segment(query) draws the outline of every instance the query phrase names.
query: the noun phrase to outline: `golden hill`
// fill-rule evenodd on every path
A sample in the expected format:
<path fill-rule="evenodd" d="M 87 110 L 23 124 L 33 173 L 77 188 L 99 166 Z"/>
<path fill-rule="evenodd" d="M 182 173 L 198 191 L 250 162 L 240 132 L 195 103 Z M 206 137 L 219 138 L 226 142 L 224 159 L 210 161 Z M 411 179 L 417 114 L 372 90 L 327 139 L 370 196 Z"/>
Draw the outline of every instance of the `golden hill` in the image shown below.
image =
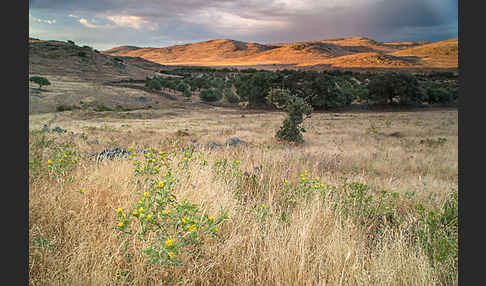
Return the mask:
<path fill-rule="evenodd" d="M 29 39 L 29 74 L 54 75 L 58 75 L 73 76 L 81 79 L 100 82 L 111 80 L 124 79 L 143 79 L 147 76 L 152 76 L 156 70 L 158 71 L 165 66 L 159 64 L 142 58 L 132 57 L 117 57 L 101 53 L 87 46 L 81 47 L 75 44 L 61 41 L 49 41 L 34 39 Z M 137 47 L 127 48 L 119 48 L 119 51 L 126 51 Z"/>
<path fill-rule="evenodd" d="M 324 65 L 337 68 L 346 67 L 419 68 L 437 67 L 442 68 L 458 68 L 458 55 L 457 57 L 458 44 L 457 39 L 453 39 L 435 43 L 421 42 L 379 42 L 363 37 L 344 38 L 290 43 L 259 44 L 225 39 L 220 39 L 189 44 L 172 46 L 164 48 L 140 48 L 129 46 L 118 47 L 102 52 L 109 55 L 139 57 L 162 64 L 171 65 L 241 66 L 248 65 L 292 65 L 301 66 Z"/>

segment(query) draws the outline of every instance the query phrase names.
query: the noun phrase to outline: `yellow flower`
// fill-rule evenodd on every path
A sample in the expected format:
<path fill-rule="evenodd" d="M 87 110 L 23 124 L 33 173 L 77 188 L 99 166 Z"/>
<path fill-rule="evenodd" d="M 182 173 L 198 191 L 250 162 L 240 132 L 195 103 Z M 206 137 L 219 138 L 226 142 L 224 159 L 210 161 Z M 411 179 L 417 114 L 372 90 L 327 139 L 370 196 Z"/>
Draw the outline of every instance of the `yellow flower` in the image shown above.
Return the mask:
<path fill-rule="evenodd" d="M 216 226 L 215 231 L 218 232 L 219 230 L 218 226 L 217 228 Z"/>
<path fill-rule="evenodd" d="M 164 182 L 161 182 L 161 180 L 158 184 L 159 187 L 163 187 L 164 186 Z"/>
<path fill-rule="evenodd" d="M 286 179 L 283 181 L 287 184 L 288 184 L 288 180 Z"/>
<path fill-rule="evenodd" d="M 144 211 L 143 207 L 140 207 L 139 210 L 139 212 L 143 212 Z"/>
<path fill-rule="evenodd" d="M 68 155 L 64 154 L 64 158 L 67 158 L 67 156 Z"/>
<path fill-rule="evenodd" d="M 320 177 L 316 177 L 316 180 L 319 181 L 320 179 Z"/>
<path fill-rule="evenodd" d="M 168 214 L 166 215 L 170 214 L 170 210 L 165 210 L 161 212 L 164 214 Z"/>
<path fill-rule="evenodd" d="M 150 160 L 153 162 L 155 162 L 155 159 Z"/>
<path fill-rule="evenodd" d="M 171 196 L 169 198 L 171 201 L 175 199 L 173 198 L 175 197 Z"/>
<path fill-rule="evenodd" d="M 265 208 L 265 204 L 262 204 L 261 207 L 264 208 Z"/>
<path fill-rule="evenodd" d="M 85 192 L 84 188 L 81 188 L 80 192 L 83 193 Z"/>
<path fill-rule="evenodd" d="M 143 218 L 144 216 L 143 212 L 142 214 L 141 212 L 140 217 Z"/>
<path fill-rule="evenodd" d="M 148 198 L 149 196 L 150 198 L 150 195 L 147 191 L 146 193 L 145 191 L 144 196 Z"/>
<path fill-rule="evenodd" d="M 189 232 L 193 232 L 198 228 L 194 225 L 191 225 L 189 228 Z"/>
<path fill-rule="evenodd" d="M 152 217 L 152 215 L 148 215 L 147 218 L 148 219 L 150 220 Z"/>
<path fill-rule="evenodd" d="M 168 247 L 172 246 L 173 243 L 171 239 L 169 239 L 171 238 L 167 239 L 165 243 Z"/>
<path fill-rule="evenodd" d="M 174 252 L 170 252 L 169 255 L 170 258 L 174 258 L 176 255 L 175 256 Z"/>
<path fill-rule="evenodd" d="M 122 228 L 124 225 L 123 221 L 122 223 L 121 221 L 118 225 L 118 227 Z"/>
<path fill-rule="evenodd" d="M 123 212 L 122 211 L 122 208 L 118 208 L 117 211 L 119 213 Z"/>
<path fill-rule="evenodd" d="M 136 154 L 136 152 L 132 152 L 132 155 L 135 156 Z"/>
<path fill-rule="evenodd" d="M 50 160 L 47 161 L 49 165 L 50 164 L 53 162 Z"/>
<path fill-rule="evenodd" d="M 214 216 L 210 216 L 209 219 L 210 221 L 214 221 L 215 219 L 215 217 Z"/>
<path fill-rule="evenodd" d="M 185 218 L 182 218 L 181 220 L 182 224 L 186 224 L 186 222 L 187 222 Z"/>
<path fill-rule="evenodd" d="M 137 215 L 138 214 L 137 210 L 134 210 L 133 213 L 133 215 Z"/>

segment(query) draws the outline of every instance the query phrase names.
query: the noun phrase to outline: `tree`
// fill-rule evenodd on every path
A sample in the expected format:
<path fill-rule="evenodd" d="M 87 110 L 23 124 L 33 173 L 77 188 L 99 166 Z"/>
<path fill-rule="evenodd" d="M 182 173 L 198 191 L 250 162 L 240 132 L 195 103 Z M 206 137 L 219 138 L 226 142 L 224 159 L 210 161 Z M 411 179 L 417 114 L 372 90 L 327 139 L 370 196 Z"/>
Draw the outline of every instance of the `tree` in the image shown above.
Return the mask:
<path fill-rule="evenodd" d="M 146 79 L 146 83 L 145 85 L 151 90 L 161 90 L 161 84 L 159 80 L 157 80 L 157 78 L 153 77 L 155 78 L 148 78 Z"/>
<path fill-rule="evenodd" d="M 312 106 L 306 102 L 303 98 L 291 95 L 289 91 L 285 89 L 271 89 L 266 98 L 267 102 L 280 109 L 284 109 L 287 113 L 287 117 L 285 118 L 281 127 L 276 133 L 277 139 L 285 141 L 300 143 L 304 141 L 302 132 L 306 132 L 304 128 L 300 126 L 304 120 L 304 116 L 310 117 L 312 110 Z"/>
<path fill-rule="evenodd" d="M 424 92 L 420 87 L 418 80 L 412 74 L 404 73 L 388 72 L 374 77 L 368 84 L 369 94 L 369 98 L 378 103 L 387 103 L 392 104 L 397 102 L 400 104 L 405 105 L 415 103 L 422 103 L 425 98 Z"/>
<path fill-rule="evenodd" d="M 212 102 L 220 100 L 222 95 L 220 94 L 222 93 L 217 90 L 210 89 L 206 89 L 202 91 L 201 91 L 199 95 L 201 100 L 207 102 Z"/>
<path fill-rule="evenodd" d="M 35 76 L 31 76 L 29 80 L 39 85 L 39 89 L 41 89 L 42 86 L 46 86 L 51 84 L 48 79 L 44 78 L 45 77 Z"/>

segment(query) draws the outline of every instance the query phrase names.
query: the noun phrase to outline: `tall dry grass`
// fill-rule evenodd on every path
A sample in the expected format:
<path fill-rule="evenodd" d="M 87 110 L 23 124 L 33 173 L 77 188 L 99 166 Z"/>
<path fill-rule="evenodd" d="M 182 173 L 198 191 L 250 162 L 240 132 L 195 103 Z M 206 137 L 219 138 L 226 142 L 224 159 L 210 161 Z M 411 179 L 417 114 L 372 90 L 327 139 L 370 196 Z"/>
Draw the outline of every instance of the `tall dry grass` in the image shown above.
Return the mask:
<path fill-rule="evenodd" d="M 332 198 L 303 200 L 290 210 L 285 208 L 281 192 L 284 178 L 294 184 L 304 170 L 340 191 L 346 182 L 360 182 L 378 190 L 385 189 L 400 193 L 416 192 L 411 200 L 401 199 L 396 203 L 397 212 L 407 214 L 417 201 L 433 207 L 440 206 L 450 192 L 457 190 L 457 111 L 430 112 L 325 114 L 316 114 L 305 123 L 308 131 L 304 136 L 306 142 L 301 146 L 282 147 L 273 137 L 283 117 L 280 113 L 248 114 L 243 118 L 234 114 L 191 114 L 167 124 L 158 121 L 130 122 L 129 132 L 118 127 L 122 122 L 107 121 L 117 132 L 106 128 L 82 129 L 83 124 L 93 123 L 63 119 L 64 126 L 100 139 L 101 146 L 88 145 L 82 137 L 74 135 L 43 134 L 57 142 L 66 141 L 81 154 L 101 147 L 115 135 L 121 147 L 150 145 L 166 151 L 189 142 L 190 138 L 181 138 L 178 144 L 173 135 L 177 130 L 187 128 L 198 143 L 212 141 L 223 143 L 225 137 L 238 136 L 250 144 L 246 146 L 210 149 L 203 145 L 197 148 L 209 163 L 206 167 L 191 162 L 192 175 L 179 174 L 185 179 L 173 189 L 177 198 L 197 202 L 207 213 L 215 213 L 222 207 L 229 210 L 230 218 L 220 229 L 224 242 L 209 241 L 202 246 L 203 258 L 188 261 L 184 266 L 170 267 L 148 264 L 140 242 L 133 237 L 122 236 L 116 229 L 116 208 L 131 210 L 146 186 L 137 186 L 132 161 L 122 160 L 96 162 L 80 156 L 79 162 L 64 180 L 56 179 L 43 170 L 29 175 L 29 279 L 31 285 L 240 285 L 457 285 L 457 271 L 431 262 L 419 244 L 412 243 L 407 231 L 413 228 L 413 217 L 405 221 L 399 230 L 387 229 L 378 240 L 371 240 L 368 232 L 351 218 L 346 218 L 340 210 L 329 207 Z M 223 158 L 239 159 L 241 170 L 255 176 L 258 184 L 252 184 L 243 178 L 226 183 L 211 169 L 212 163 Z M 255 217 L 255 207 L 263 203 L 270 214 L 263 222 Z M 438 137 L 447 138 L 444 144 L 431 147 L 419 140 Z M 44 145 L 41 155 L 43 168 L 53 149 Z M 251 144 L 261 142 L 273 145 L 267 152 Z M 32 131 L 28 140 L 35 143 L 43 135 Z M 235 197 L 236 181 L 244 192 L 239 199 Z M 43 237 L 49 246 L 42 248 L 36 240 Z M 222 130 L 233 130 L 232 134 L 221 135 Z M 378 132 L 371 132 L 371 124 Z M 281 220 L 285 210 L 286 221 Z"/>

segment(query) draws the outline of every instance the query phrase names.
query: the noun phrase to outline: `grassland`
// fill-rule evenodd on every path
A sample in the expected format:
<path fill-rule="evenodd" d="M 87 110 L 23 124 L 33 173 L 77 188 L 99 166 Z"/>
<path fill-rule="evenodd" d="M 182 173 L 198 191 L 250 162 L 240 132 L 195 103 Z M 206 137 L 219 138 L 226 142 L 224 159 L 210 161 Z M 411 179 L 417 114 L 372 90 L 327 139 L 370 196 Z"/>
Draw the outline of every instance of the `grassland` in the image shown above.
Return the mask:
<path fill-rule="evenodd" d="M 31 114 L 29 120 L 29 285 L 457 285 L 457 251 L 454 247 L 454 231 L 451 235 L 453 244 L 446 244 L 446 259 L 434 257 L 420 241 L 421 234 L 433 234 L 431 220 L 424 221 L 416 206 L 439 213 L 452 194 L 458 192 L 458 114 L 456 109 L 427 109 L 398 112 L 339 112 L 315 113 L 303 123 L 306 131 L 303 145 L 285 145 L 275 140 L 274 135 L 285 117 L 283 112 L 263 112 L 217 107 L 149 111 L 155 115 L 149 119 L 119 116 L 117 112 L 90 112 L 78 110 L 55 113 Z M 136 149 L 154 147 L 164 152 L 178 151 L 171 158 L 175 177 L 181 180 L 171 189 L 178 201 L 186 200 L 197 203 L 202 211 L 212 215 L 223 208 L 229 212 L 229 219 L 223 222 L 219 231 L 222 240 L 207 239 L 200 245 L 200 257 L 181 257 L 182 266 L 147 264 L 148 256 L 142 251 L 146 245 L 134 236 L 123 236 L 118 228 L 117 207 L 130 213 L 150 184 L 134 172 L 134 161 L 145 161 L 143 154 L 137 154 L 131 159 L 110 160 L 99 162 L 90 160 L 86 154 L 114 146 L 128 149 L 131 145 Z M 318 195 L 302 196 L 302 177 L 317 178 L 325 186 Z M 356 186 L 368 186 L 367 193 L 378 200 L 381 194 L 395 194 L 377 205 L 372 203 L 363 209 L 363 198 L 356 195 Z M 48 170 L 48 160 L 62 159 L 65 153 L 73 160 L 72 168 Z M 237 173 L 216 171 L 215 166 L 225 158 L 230 162 L 239 161 Z M 187 169 L 177 166 L 185 160 L 180 148 L 192 144 L 195 151 Z M 39 132 L 44 124 L 66 128 L 68 133 Z M 237 136 L 247 144 L 223 146 L 227 139 Z M 210 149 L 207 144 L 213 141 L 222 146 Z M 151 177 L 161 181 L 163 171 Z M 100 144 L 88 144 L 95 138 Z"/>

